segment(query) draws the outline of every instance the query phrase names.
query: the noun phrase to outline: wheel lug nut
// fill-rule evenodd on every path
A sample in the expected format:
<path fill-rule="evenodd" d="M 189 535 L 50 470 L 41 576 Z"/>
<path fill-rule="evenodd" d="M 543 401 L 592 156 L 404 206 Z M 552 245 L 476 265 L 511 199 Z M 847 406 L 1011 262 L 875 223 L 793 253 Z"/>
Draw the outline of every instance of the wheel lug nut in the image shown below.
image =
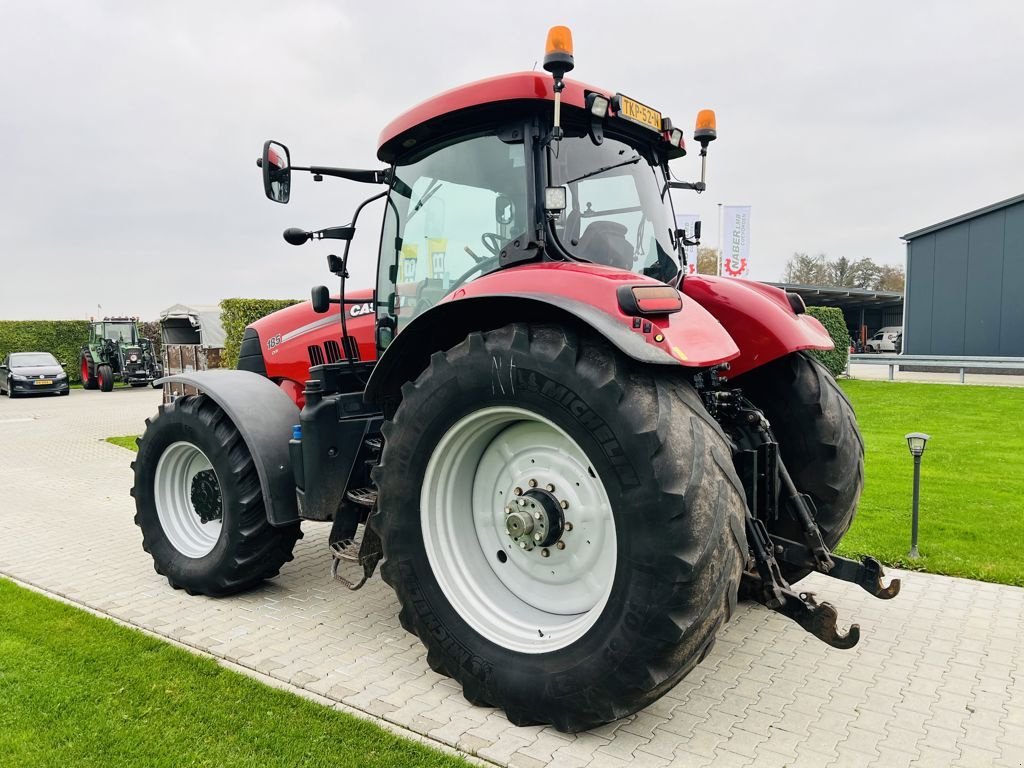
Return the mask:
<path fill-rule="evenodd" d="M 521 496 L 523 492 L 522 488 L 520 487 L 516 487 L 513 492 L 515 496 Z"/>
<path fill-rule="evenodd" d="M 541 513 L 539 512 L 534 512 L 533 517 L 535 518 L 533 519 L 540 520 L 541 518 Z"/>
<path fill-rule="evenodd" d="M 560 505 L 563 510 L 569 508 L 569 504 L 567 500 L 560 500 Z"/>
<path fill-rule="evenodd" d="M 556 548 L 560 550 L 564 550 L 566 545 L 565 545 L 564 541 L 559 540 L 556 544 Z"/>
<path fill-rule="evenodd" d="M 505 514 L 508 515 L 512 513 L 513 509 L 512 509 L 511 505 L 505 507 Z"/>
<path fill-rule="evenodd" d="M 532 488 L 536 488 L 538 484 L 536 480 L 531 478 L 528 482 L 529 487 Z"/>
<path fill-rule="evenodd" d="M 553 493 L 555 491 L 555 487 L 553 484 L 549 483 L 545 486 L 545 489 L 549 492 Z"/>
<path fill-rule="evenodd" d="M 539 542 L 542 538 L 542 536 L 540 533 L 536 533 L 535 535 L 534 533 L 534 540 Z"/>
<path fill-rule="evenodd" d="M 521 498 L 517 501 L 520 507 L 526 506 L 526 500 Z"/>
<path fill-rule="evenodd" d="M 544 547 L 541 551 L 541 555 L 546 558 L 549 557 L 550 553 L 548 549 Z"/>
<path fill-rule="evenodd" d="M 573 530 L 573 525 L 572 523 L 567 521 L 564 525 L 564 530 L 568 532 Z"/>
<path fill-rule="evenodd" d="M 525 550 L 527 547 L 527 546 L 526 542 L 522 542 L 522 540 L 519 544 L 520 548 Z"/>

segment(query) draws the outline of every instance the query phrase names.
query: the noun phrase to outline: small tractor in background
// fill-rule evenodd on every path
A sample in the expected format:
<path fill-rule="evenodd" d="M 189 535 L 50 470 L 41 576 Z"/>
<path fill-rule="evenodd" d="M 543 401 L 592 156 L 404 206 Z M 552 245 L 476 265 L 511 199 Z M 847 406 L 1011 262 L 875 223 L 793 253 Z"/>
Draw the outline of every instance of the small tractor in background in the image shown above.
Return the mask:
<path fill-rule="evenodd" d="M 98 389 L 104 392 L 110 392 L 116 382 L 123 382 L 133 387 L 160 386 L 155 383 L 163 374 L 162 366 L 157 357 L 152 343 L 140 334 L 136 317 L 107 317 L 102 320 L 95 320 L 90 323 L 90 334 L 88 342 L 81 347 L 79 363 L 81 379 L 84 389 Z"/>
<path fill-rule="evenodd" d="M 162 406 L 139 441 L 132 493 L 145 551 L 173 587 L 213 597 L 238 593 L 278 574 L 309 521 L 328 522 L 332 573 L 351 590 L 359 589 L 377 569 L 396 593 L 401 624 L 423 642 L 431 669 L 459 680 L 469 702 L 502 708 L 514 724 L 552 723 L 559 731 L 579 731 L 629 715 L 661 697 L 703 659 L 741 598 L 759 601 L 835 648 L 850 648 L 860 639 L 857 624 L 842 632 L 835 608 L 793 585 L 812 571 L 854 583 L 880 599 L 897 595 L 898 580 L 886 585 L 876 559 L 846 560 L 832 551 L 852 523 L 863 485 L 864 448 L 851 405 L 828 372 L 805 351 L 832 349 L 832 340 L 795 294 L 751 281 L 686 274 L 684 248 L 700 238 L 676 226 L 671 191 L 705 189 L 704 158 L 716 134 L 714 113 L 701 110 L 692 139 L 700 146 L 701 181 L 679 182 L 668 163 L 687 154 L 683 132 L 657 110 L 623 94 L 564 78 L 573 63 L 570 30 L 555 26 L 549 34 L 543 72 L 512 73 L 452 89 L 409 110 L 383 128 L 377 150 L 381 169 L 293 166 L 286 146 L 269 140 L 258 163 L 268 199 L 288 203 L 293 171 L 380 185 L 345 226 L 283 232 L 287 243 L 340 240 L 345 250 L 326 259 L 341 288 L 315 287 L 310 301 L 252 323 L 242 341 L 238 370 L 183 373 L 168 378 L 199 390 Z M 347 292 L 349 248 L 365 206 L 384 200 L 375 288 Z"/>

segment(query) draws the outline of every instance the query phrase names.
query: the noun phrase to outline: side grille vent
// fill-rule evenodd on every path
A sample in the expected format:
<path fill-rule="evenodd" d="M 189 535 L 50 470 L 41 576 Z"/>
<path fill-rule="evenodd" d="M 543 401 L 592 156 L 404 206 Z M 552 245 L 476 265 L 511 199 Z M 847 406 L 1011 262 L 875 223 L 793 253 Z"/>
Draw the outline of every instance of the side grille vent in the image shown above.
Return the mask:
<path fill-rule="evenodd" d="M 338 363 L 342 358 L 340 348 L 338 342 L 331 340 L 327 340 L 324 345 L 326 354 L 327 363 Z"/>
<path fill-rule="evenodd" d="M 323 351 L 319 345 L 311 345 L 307 347 L 311 366 L 316 366 L 323 365 L 325 362 Z"/>

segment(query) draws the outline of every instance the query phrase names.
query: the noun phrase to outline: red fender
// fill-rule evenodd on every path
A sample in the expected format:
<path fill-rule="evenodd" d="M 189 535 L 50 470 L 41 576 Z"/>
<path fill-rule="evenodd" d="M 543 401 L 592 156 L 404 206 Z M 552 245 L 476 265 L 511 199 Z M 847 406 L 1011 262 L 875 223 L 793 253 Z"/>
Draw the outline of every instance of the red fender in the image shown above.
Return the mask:
<path fill-rule="evenodd" d="M 739 354 L 738 347 L 715 318 L 696 302 L 684 298 L 681 312 L 640 319 L 640 328 L 633 325 L 636 318 L 623 312 L 619 305 L 616 289 L 623 285 L 663 285 L 659 281 L 624 270 L 597 264 L 566 262 L 548 262 L 527 265 L 491 273 L 455 290 L 445 301 L 456 301 L 477 296 L 510 295 L 528 297 L 557 297 L 567 307 L 572 303 L 596 309 L 655 351 L 647 361 L 694 367 L 704 367 L 730 360 Z"/>
<path fill-rule="evenodd" d="M 729 377 L 735 377 L 792 352 L 809 349 L 830 350 L 834 348 L 831 337 L 818 320 L 806 314 L 796 314 L 785 292 L 779 288 L 752 281 L 694 274 L 685 278 L 683 292 L 713 315 L 729 333 L 739 346 L 740 355 L 730 361 Z"/>
<path fill-rule="evenodd" d="M 720 323 L 696 302 L 683 296 L 681 312 L 638 318 L 621 311 L 616 291 L 620 286 L 641 285 L 664 286 L 656 280 L 616 268 L 586 263 L 549 262 L 523 265 L 494 272 L 461 286 L 439 303 L 412 319 L 382 354 L 368 382 L 365 395 L 369 401 L 380 401 L 425 368 L 433 351 L 446 348 L 462 340 L 472 330 L 497 327 L 529 318 L 555 319 L 569 317 L 588 325 L 628 356 L 644 364 L 696 367 L 707 367 L 738 357 L 739 348 Z"/>

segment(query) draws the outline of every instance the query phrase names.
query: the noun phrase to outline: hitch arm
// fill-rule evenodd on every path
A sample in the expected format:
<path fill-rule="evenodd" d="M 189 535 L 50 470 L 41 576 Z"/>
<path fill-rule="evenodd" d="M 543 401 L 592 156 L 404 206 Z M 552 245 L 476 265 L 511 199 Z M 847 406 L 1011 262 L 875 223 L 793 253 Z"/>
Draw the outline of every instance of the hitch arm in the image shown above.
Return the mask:
<path fill-rule="evenodd" d="M 820 568 L 817 560 L 806 545 L 773 535 L 771 537 L 776 557 L 783 562 L 800 567 L 811 569 L 837 579 L 856 584 L 872 595 L 880 599 L 891 599 L 899 593 L 901 584 L 900 579 L 892 579 L 887 586 L 883 583 L 884 572 L 880 563 L 874 558 L 866 556 L 859 562 L 831 553 L 830 558 L 832 565 L 827 571 Z"/>

